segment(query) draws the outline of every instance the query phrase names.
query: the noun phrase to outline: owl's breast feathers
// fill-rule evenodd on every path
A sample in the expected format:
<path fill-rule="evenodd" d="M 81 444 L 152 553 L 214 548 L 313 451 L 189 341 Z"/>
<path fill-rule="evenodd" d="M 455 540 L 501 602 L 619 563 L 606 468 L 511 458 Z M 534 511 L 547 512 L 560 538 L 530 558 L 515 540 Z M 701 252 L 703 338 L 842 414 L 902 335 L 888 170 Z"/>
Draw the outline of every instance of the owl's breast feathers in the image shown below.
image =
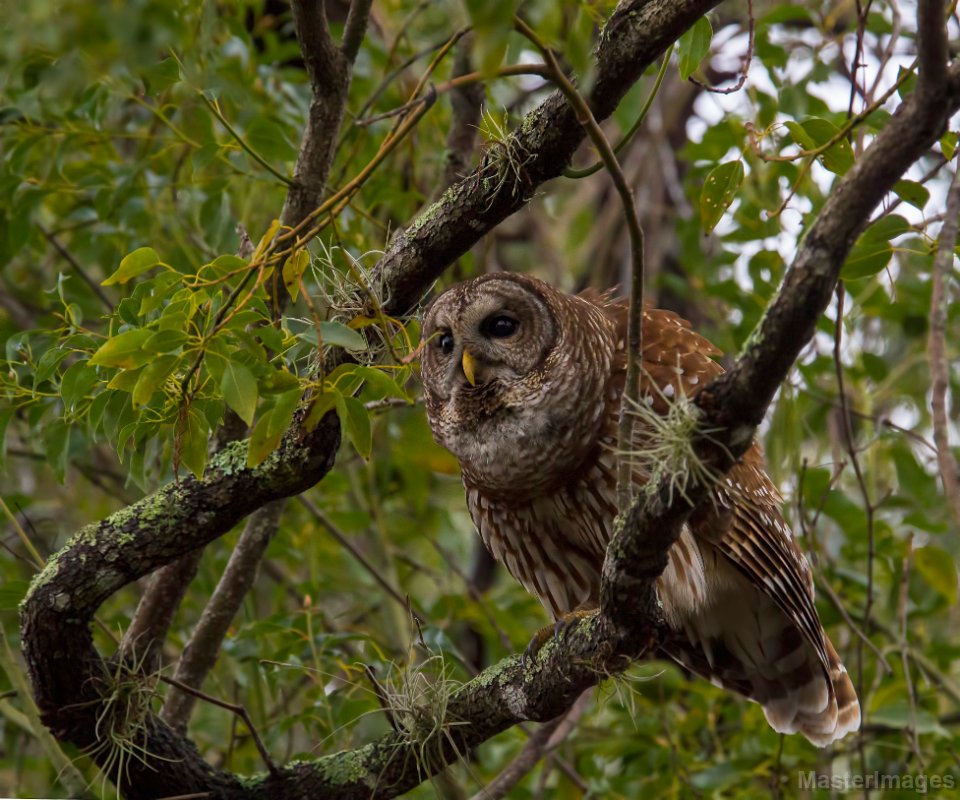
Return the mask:
<path fill-rule="evenodd" d="M 695 513 L 670 552 L 668 565 L 657 585 L 667 621 L 675 632 L 662 652 L 694 672 L 760 703 L 773 729 L 801 733 L 821 747 L 859 727 L 860 708 L 852 685 L 816 614 L 810 570 L 781 514 L 781 497 L 767 475 L 757 443 L 717 484 L 713 500 Z M 524 438 L 524 420 L 518 417 L 515 425 L 491 424 L 488 435 L 496 439 L 495 458 L 483 464 L 462 462 L 469 509 L 479 532 L 491 553 L 554 615 L 598 605 L 601 567 L 616 513 L 616 436 L 626 368 L 626 306 L 596 294 L 583 297 L 558 295 L 567 306 L 555 312 L 564 324 L 564 333 L 543 368 L 551 419 L 537 421 L 536 436 Z M 666 310 L 644 310 L 641 399 L 662 415 L 680 393 L 691 396 L 723 371 L 713 358 L 720 352 L 680 317 Z M 642 448 L 650 433 L 638 424 L 633 446 Z M 497 474 L 511 473 L 507 481 L 490 477 Z M 643 483 L 644 475 L 635 470 L 634 479 Z"/>

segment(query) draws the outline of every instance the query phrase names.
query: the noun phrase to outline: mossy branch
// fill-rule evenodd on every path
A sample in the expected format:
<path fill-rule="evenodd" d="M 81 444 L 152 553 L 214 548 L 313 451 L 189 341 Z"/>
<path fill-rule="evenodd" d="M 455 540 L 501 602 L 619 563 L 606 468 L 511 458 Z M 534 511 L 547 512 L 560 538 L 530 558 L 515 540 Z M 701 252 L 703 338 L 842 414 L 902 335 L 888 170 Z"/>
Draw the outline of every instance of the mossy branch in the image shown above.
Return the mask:
<path fill-rule="evenodd" d="M 307 763 L 285 765 L 266 777 L 246 780 L 207 765 L 192 744 L 150 713 L 143 719 L 138 753 L 122 788 L 129 799 L 201 793 L 223 798 L 385 798 L 399 796 L 475 746 L 522 720 L 548 721 L 566 710 L 584 690 L 623 669 L 656 640 L 660 624 L 654 587 L 673 542 L 706 488 L 697 484 L 671 496 L 668 479 L 653 496 L 621 518 L 604 566 L 600 613 L 574 624 L 561 639 L 549 642 L 530 663 L 515 655 L 488 669 L 448 698 L 446 728 L 428 749 L 397 731 L 365 746 Z M 247 468 L 245 443 L 233 443 L 213 459 L 203 479 L 188 477 L 80 531 L 38 576 L 22 606 L 24 652 L 43 721 L 58 738 L 89 748 L 97 747 L 96 723 L 107 700 L 96 687 L 108 667 L 94 648 L 90 627 L 95 610 L 119 588 L 225 533 L 251 511 L 271 501 L 304 491 L 329 472 L 340 438 L 335 416 L 330 414 L 309 434 L 294 424 L 275 453 L 255 469 Z M 937 140 L 960 104 L 960 65 L 954 65 L 941 78 L 924 79 L 835 189 L 804 240 L 782 286 L 733 368 L 696 396 L 707 426 L 717 431 L 695 441 L 698 457 L 720 472 L 747 448 L 776 390 L 813 333 L 854 239 L 893 183 Z M 453 187 L 435 208 L 393 246 L 380 265 L 384 285 L 392 290 L 386 313 L 406 311 L 452 258 L 524 201 L 505 191 L 492 199 L 468 179 Z M 628 83 L 711 4 L 664 1 L 620 4 L 602 38 L 598 78 L 590 101 L 595 118 L 609 113 Z M 575 116 L 560 96 L 529 115 L 517 135 L 532 156 L 526 175 L 538 183 L 565 164 L 556 161 L 583 137 Z M 939 64 L 922 51 L 943 52 L 943 3 L 921 0 L 920 46 L 925 67 Z"/>

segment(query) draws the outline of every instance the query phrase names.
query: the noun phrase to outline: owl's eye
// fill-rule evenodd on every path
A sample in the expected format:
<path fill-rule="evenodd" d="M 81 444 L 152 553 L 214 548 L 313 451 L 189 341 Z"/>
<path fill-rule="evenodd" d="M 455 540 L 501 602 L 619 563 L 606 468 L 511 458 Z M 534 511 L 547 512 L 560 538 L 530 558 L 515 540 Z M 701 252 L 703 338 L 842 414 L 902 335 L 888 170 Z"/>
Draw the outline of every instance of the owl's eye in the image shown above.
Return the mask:
<path fill-rule="evenodd" d="M 454 338 L 451 332 L 447 331 L 441 333 L 437 340 L 437 345 L 443 354 L 448 355 L 453 351 L 454 343 Z"/>
<path fill-rule="evenodd" d="M 519 322 L 514 318 L 504 315 L 496 315 L 487 318 L 482 325 L 482 332 L 488 336 L 494 338 L 506 338 L 513 335 L 517 330 L 519 326 Z"/>

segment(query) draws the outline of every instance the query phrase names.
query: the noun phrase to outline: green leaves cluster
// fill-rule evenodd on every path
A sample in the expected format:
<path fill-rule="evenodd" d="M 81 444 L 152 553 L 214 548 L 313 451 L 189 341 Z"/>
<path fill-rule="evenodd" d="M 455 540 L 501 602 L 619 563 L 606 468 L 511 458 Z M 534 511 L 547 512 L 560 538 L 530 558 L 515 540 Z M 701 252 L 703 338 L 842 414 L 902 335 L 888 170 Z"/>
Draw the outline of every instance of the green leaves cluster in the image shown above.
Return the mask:
<path fill-rule="evenodd" d="M 62 479 L 69 447 L 70 429 L 82 426 L 87 436 L 109 440 L 121 460 L 130 459 L 131 477 L 142 485 L 172 464 L 175 470 L 179 464 L 201 476 L 208 456 L 208 442 L 229 409 L 252 429 L 247 460 L 251 467 L 263 461 L 278 444 L 301 403 L 309 406 L 308 427 L 317 424 L 325 411 L 337 410 L 349 438 L 365 458 L 371 451 L 371 419 L 362 401 L 354 396 L 366 381 L 365 397 L 410 399 L 404 387 L 411 368 L 401 365 L 394 374 L 354 363 L 344 364 L 321 379 L 318 365 L 332 346 L 366 358 L 372 346 L 359 331 L 335 320 L 319 320 L 294 332 L 286 320 L 274 322 L 265 288 L 236 299 L 256 268 L 233 256 L 219 256 L 192 275 L 180 274 L 162 262 L 154 249 L 145 246 L 125 256 L 103 285 L 126 284 L 157 266 L 166 268 L 153 277 L 139 280 L 120 304 L 103 337 L 77 325 L 60 329 L 60 338 L 35 342 L 29 335 L 17 340 L 26 358 L 8 350 L 7 373 L 0 382 L 15 411 L 33 406 L 36 426 L 45 426 L 46 454 Z M 412 343 L 409 330 L 387 331 L 393 345 L 408 352 Z M 32 347 L 50 345 L 35 361 Z M 298 261 L 310 263 L 310 255 L 301 249 Z"/>

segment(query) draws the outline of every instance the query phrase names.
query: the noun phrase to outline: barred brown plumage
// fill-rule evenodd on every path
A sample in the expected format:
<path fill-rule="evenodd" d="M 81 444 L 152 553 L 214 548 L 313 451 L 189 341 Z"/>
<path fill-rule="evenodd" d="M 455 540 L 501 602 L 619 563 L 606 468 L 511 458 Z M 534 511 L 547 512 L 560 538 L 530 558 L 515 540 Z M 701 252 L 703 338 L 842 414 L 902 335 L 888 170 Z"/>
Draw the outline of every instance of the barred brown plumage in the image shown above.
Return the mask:
<path fill-rule="evenodd" d="M 422 373 L 428 417 L 435 439 L 459 458 L 471 516 L 490 553 L 557 618 L 571 611 L 598 607 L 602 563 L 616 514 L 617 432 L 627 359 L 625 305 L 598 294 L 567 295 L 532 277 L 496 272 L 455 286 L 440 295 L 424 315 Z M 766 473 L 760 447 L 755 441 L 741 460 L 715 483 L 712 502 L 697 510 L 673 547 L 657 588 L 672 635 L 662 652 L 699 675 L 761 704 L 771 726 L 779 732 L 801 733 L 821 747 L 860 727 L 860 708 L 853 686 L 817 615 L 811 571 L 781 513 L 782 498 Z M 644 309 L 641 399 L 653 413 L 664 416 L 677 401 L 694 394 L 723 370 L 712 358 L 720 352 L 672 311 Z M 632 446 L 640 455 L 633 469 L 634 482 L 641 488 L 650 476 L 641 454 L 652 447 L 657 428 L 639 417 Z"/>

